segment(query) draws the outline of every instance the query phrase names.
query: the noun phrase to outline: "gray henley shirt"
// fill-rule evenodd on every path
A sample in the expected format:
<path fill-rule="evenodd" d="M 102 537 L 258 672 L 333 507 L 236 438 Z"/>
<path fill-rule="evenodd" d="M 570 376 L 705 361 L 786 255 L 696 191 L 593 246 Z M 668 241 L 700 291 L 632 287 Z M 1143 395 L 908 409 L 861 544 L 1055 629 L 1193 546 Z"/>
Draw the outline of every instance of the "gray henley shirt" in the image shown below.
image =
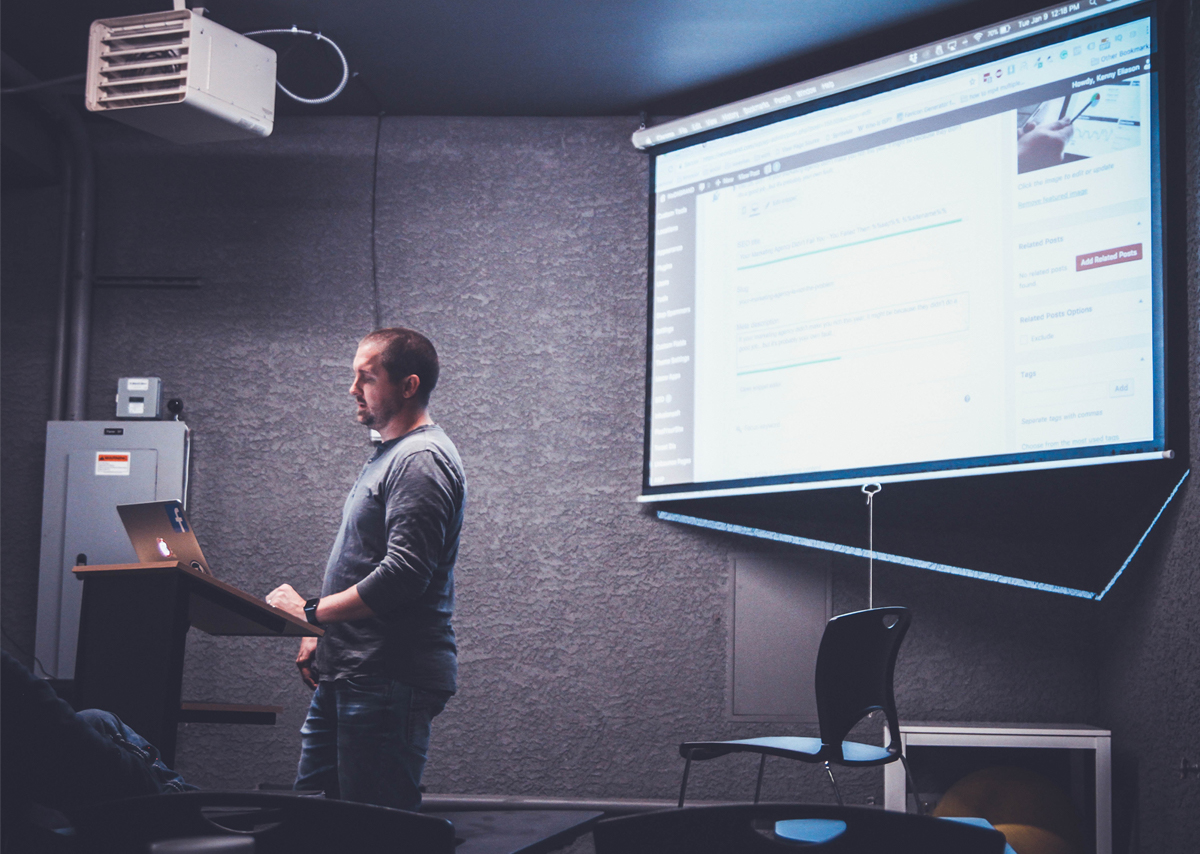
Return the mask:
<path fill-rule="evenodd" d="M 451 620 L 454 603 L 454 570 L 466 496 L 466 481 L 458 451 L 440 426 L 429 424 L 379 446 L 363 468 L 345 504 L 341 526 L 327 564 L 321 596 L 338 593 L 357 584 L 359 594 L 376 617 L 328 625 L 318 646 L 317 669 L 322 682 L 358 675 L 384 676 L 420 689 L 453 693 L 457 686 L 456 642 Z"/>

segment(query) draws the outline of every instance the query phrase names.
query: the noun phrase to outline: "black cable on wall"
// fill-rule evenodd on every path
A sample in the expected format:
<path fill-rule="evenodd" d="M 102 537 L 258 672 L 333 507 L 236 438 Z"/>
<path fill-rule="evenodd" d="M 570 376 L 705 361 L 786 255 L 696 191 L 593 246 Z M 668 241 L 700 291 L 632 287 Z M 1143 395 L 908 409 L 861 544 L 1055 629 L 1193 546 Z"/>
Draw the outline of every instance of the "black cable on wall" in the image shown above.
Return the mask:
<path fill-rule="evenodd" d="M 378 116 L 375 140 L 371 198 L 371 249 L 373 300 L 373 328 L 378 329 L 382 326 L 381 314 L 380 295 L 377 271 L 376 233 L 376 219 L 377 205 L 376 200 L 380 145 L 383 113 Z"/>

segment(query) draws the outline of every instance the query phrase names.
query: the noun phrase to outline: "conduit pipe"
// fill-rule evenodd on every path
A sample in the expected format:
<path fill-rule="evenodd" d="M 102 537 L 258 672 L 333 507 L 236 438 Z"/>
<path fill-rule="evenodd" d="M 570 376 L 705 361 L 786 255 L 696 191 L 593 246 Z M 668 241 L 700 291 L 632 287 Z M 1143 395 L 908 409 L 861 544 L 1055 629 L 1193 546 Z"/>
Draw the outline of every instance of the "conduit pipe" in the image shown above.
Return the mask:
<path fill-rule="evenodd" d="M 52 383 L 51 420 L 82 420 L 86 420 L 95 237 L 95 172 L 90 142 L 83 119 L 67 99 L 46 89 L 38 89 L 25 94 L 60 128 L 63 147 L 64 217 L 65 230 L 53 378 Z M 16 86 L 30 86 L 41 81 L 6 54 L 0 52 L 0 70 Z"/>
<path fill-rule="evenodd" d="M 62 183 L 62 212 L 60 262 L 60 278 L 57 299 L 57 308 L 51 396 L 50 421 L 63 421 L 66 395 L 66 383 L 70 318 L 73 249 L 74 237 L 73 223 L 75 178 L 74 158 L 66 139 L 60 136 L 59 143 L 60 174 Z"/>

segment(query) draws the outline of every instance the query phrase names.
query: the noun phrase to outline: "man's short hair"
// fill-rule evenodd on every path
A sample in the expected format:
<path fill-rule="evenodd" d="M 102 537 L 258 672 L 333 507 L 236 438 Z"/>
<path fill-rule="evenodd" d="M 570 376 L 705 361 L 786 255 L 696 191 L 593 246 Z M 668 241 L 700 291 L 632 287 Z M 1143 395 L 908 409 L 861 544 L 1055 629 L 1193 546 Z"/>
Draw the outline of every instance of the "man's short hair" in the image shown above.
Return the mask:
<path fill-rule="evenodd" d="M 416 374 L 420 381 L 416 396 L 421 404 L 427 405 L 431 394 L 437 383 L 439 372 L 439 362 L 437 353 L 431 341 L 419 332 L 404 327 L 392 327 L 372 331 L 361 340 L 360 345 L 369 344 L 382 345 L 381 362 L 392 383 L 401 383 L 405 377 Z"/>

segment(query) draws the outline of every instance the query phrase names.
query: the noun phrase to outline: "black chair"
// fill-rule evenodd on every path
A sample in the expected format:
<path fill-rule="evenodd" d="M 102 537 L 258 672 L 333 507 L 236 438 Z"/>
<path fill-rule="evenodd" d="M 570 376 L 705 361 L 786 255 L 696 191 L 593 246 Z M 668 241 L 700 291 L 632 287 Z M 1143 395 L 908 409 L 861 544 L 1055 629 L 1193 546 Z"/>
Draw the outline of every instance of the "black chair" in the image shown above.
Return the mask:
<path fill-rule="evenodd" d="M 843 804 L 830 763 L 848 766 L 872 766 L 902 760 L 911 786 L 911 776 L 903 756 L 893 690 L 894 667 L 898 651 L 912 619 L 907 608 L 885 607 L 839 615 L 827 622 L 818 652 L 815 687 L 821 738 L 793 737 L 765 737 L 727 741 L 682 743 L 678 751 L 686 759 L 678 806 L 683 807 L 692 760 L 708 760 L 739 751 L 761 754 L 754 803 L 759 803 L 766 756 L 775 756 L 812 763 L 823 763 L 839 805 Z M 887 748 L 844 740 L 849 732 L 864 716 L 879 709 L 885 713 L 890 739 Z"/>
<path fill-rule="evenodd" d="M 595 854 L 771 854 L 799 850 L 836 854 L 1003 854 L 1006 838 L 997 830 L 931 817 L 864 807 L 836 807 L 829 805 L 777 804 L 741 805 L 672 809 L 599 821 L 594 830 Z M 816 823 L 830 829 L 824 841 L 799 844 L 776 835 L 777 822 Z"/>
<path fill-rule="evenodd" d="M 454 828 L 447 820 L 400 810 L 339 800 L 253 792 L 190 792 L 118 800 L 92 806 L 72 817 L 82 852 L 145 852 L 150 843 L 185 838 L 229 835 L 254 838 L 256 854 L 316 854 L 350 852 L 364 854 L 454 854 Z"/>

